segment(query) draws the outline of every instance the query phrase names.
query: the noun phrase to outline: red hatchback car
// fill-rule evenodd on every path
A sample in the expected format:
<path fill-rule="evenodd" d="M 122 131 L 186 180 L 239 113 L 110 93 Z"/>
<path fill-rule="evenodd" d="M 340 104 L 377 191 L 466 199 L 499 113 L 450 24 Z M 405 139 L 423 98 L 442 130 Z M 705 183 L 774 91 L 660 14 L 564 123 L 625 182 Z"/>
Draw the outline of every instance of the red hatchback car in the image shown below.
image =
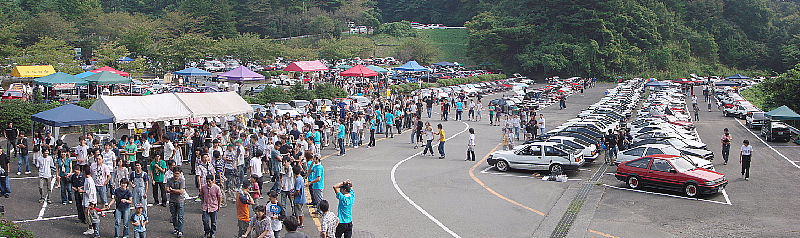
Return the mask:
<path fill-rule="evenodd" d="M 618 180 L 625 182 L 629 188 L 638 189 L 644 186 L 656 187 L 670 190 L 681 191 L 689 197 L 694 197 L 700 194 L 713 194 L 718 192 L 726 186 L 728 182 L 723 174 L 715 171 L 697 167 L 689 160 L 681 156 L 675 155 L 670 155 L 659 154 L 648 156 L 622 163 L 618 167 L 615 176 Z"/>

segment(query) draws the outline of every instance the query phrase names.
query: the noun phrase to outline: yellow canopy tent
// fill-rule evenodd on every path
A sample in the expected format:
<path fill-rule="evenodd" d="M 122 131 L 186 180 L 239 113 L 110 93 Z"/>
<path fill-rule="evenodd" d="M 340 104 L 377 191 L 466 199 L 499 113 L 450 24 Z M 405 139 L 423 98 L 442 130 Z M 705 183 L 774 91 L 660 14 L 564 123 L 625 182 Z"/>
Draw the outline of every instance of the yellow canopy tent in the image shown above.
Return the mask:
<path fill-rule="evenodd" d="M 56 72 L 52 65 L 35 65 L 31 66 L 15 66 L 12 72 L 12 76 L 17 77 L 33 77 L 35 78 L 47 76 Z"/>

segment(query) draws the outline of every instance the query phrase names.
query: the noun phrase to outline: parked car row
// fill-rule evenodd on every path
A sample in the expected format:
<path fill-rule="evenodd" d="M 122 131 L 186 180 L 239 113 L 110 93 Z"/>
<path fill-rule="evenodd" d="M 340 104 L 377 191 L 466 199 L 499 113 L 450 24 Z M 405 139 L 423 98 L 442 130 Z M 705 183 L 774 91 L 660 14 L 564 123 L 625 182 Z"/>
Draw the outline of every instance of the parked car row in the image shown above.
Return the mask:
<path fill-rule="evenodd" d="M 643 187 L 655 187 L 682 192 L 687 196 L 694 197 L 699 195 L 716 193 L 722 190 L 727 184 L 724 174 L 715 171 L 713 165 L 710 161 L 714 159 L 714 154 L 700 139 L 692 123 L 687 108 L 687 97 L 679 88 L 673 87 L 661 88 L 653 88 L 647 98 L 643 103 L 637 118 L 633 120 L 627 125 L 633 140 L 626 150 L 619 151 L 614 162 L 618 167 L 615 176 L 618 180 L 625 182 L 630 189 L 639 189 Z"/>
<path fill-rule="evenodd" d="M 567 122 L 537 139 L 529 141 L 510 150 L 499 151 L 492 154 L 486 161 L 500 171 L 506 171 L 513 169 L 542 170 L 547 171 L 552 175 L 557 175 L 569 171 L 575 171 L 586 163 L 595 160 L 599 155 L 599 151 L 603 135 L 603 130 L 616 127 L 625 119 L 625 112 L 631 110 L 641 97 L 643 80 L 636 79 L 619 84 L 616 88 L 609 90 L 608 94 L 596 104 L 585 110 L 580 117 Z"/>
<path fill-rule="evenodd" d="M 746 127 L 750 129 L 760 129 L 760 136 L 769 142 L 776 141 L 780 141 L 787 142 L 791 141 L 792 133 L 788 125 L 779 121 L 769 119 L 764 112 L 752 104 L 737 92 L 737 90 L 721 88 L 714 95 L 721 107 L 723 115 L 727 117 L 733 117 L 745 120 Z"/>

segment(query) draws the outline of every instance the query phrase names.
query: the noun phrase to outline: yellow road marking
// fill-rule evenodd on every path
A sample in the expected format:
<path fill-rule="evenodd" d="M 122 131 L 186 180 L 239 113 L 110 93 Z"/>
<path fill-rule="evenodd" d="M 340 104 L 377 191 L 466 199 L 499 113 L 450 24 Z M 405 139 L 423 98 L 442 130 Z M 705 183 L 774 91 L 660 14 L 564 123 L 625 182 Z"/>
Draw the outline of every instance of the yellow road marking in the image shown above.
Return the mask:
<path fill-rule="evenodd" d="M 486 161 L 491 154 L 499 148 L 503 144 L 498 144 L 488 153 L 479 161 L 477 162 L 470 168 L 469 173 L 470 177 L 477 183 L 486 190 L 497 197 L 517 206 L 545 217 L 547 214 L 543 212 L 529 207 L 524 205 L 501 194 L 497 192 L 493 189 L 488 186 L 481 180 L 476 176 L 474 172 L 477 167 L 485 161 Z"/>

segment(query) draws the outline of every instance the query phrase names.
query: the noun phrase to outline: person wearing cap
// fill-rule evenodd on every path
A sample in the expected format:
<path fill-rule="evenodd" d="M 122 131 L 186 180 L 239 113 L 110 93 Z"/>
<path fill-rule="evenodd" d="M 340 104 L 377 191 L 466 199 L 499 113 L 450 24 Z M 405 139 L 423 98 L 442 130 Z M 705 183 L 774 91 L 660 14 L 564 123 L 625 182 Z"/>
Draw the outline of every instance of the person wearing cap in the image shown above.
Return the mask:
<path fill-rule="evenodd" d="M 210 177 L 206 177 L 206 183 L 200 189 L 199 197 L 201 198 L 202 202 L 201 208 L 202 212 L 202 218 L 205 237 L 214 237 L 216 233 L 217 213 L 220 207 L 221 200 L 223 199 L 221 189 L 216 183 L 214 178 L 209 176 Z"/>
<path fill-rule="evenodd" d="M 131 217 L 131 225 L 133 225 L 133 230 L 134 238 L 146 238 L 146 230 L 147 232 L 146 226 L 149 222 L 149 218 L 145 212 L 145 205 L 139 202 L 136 206 L 135 213 Z"/>

